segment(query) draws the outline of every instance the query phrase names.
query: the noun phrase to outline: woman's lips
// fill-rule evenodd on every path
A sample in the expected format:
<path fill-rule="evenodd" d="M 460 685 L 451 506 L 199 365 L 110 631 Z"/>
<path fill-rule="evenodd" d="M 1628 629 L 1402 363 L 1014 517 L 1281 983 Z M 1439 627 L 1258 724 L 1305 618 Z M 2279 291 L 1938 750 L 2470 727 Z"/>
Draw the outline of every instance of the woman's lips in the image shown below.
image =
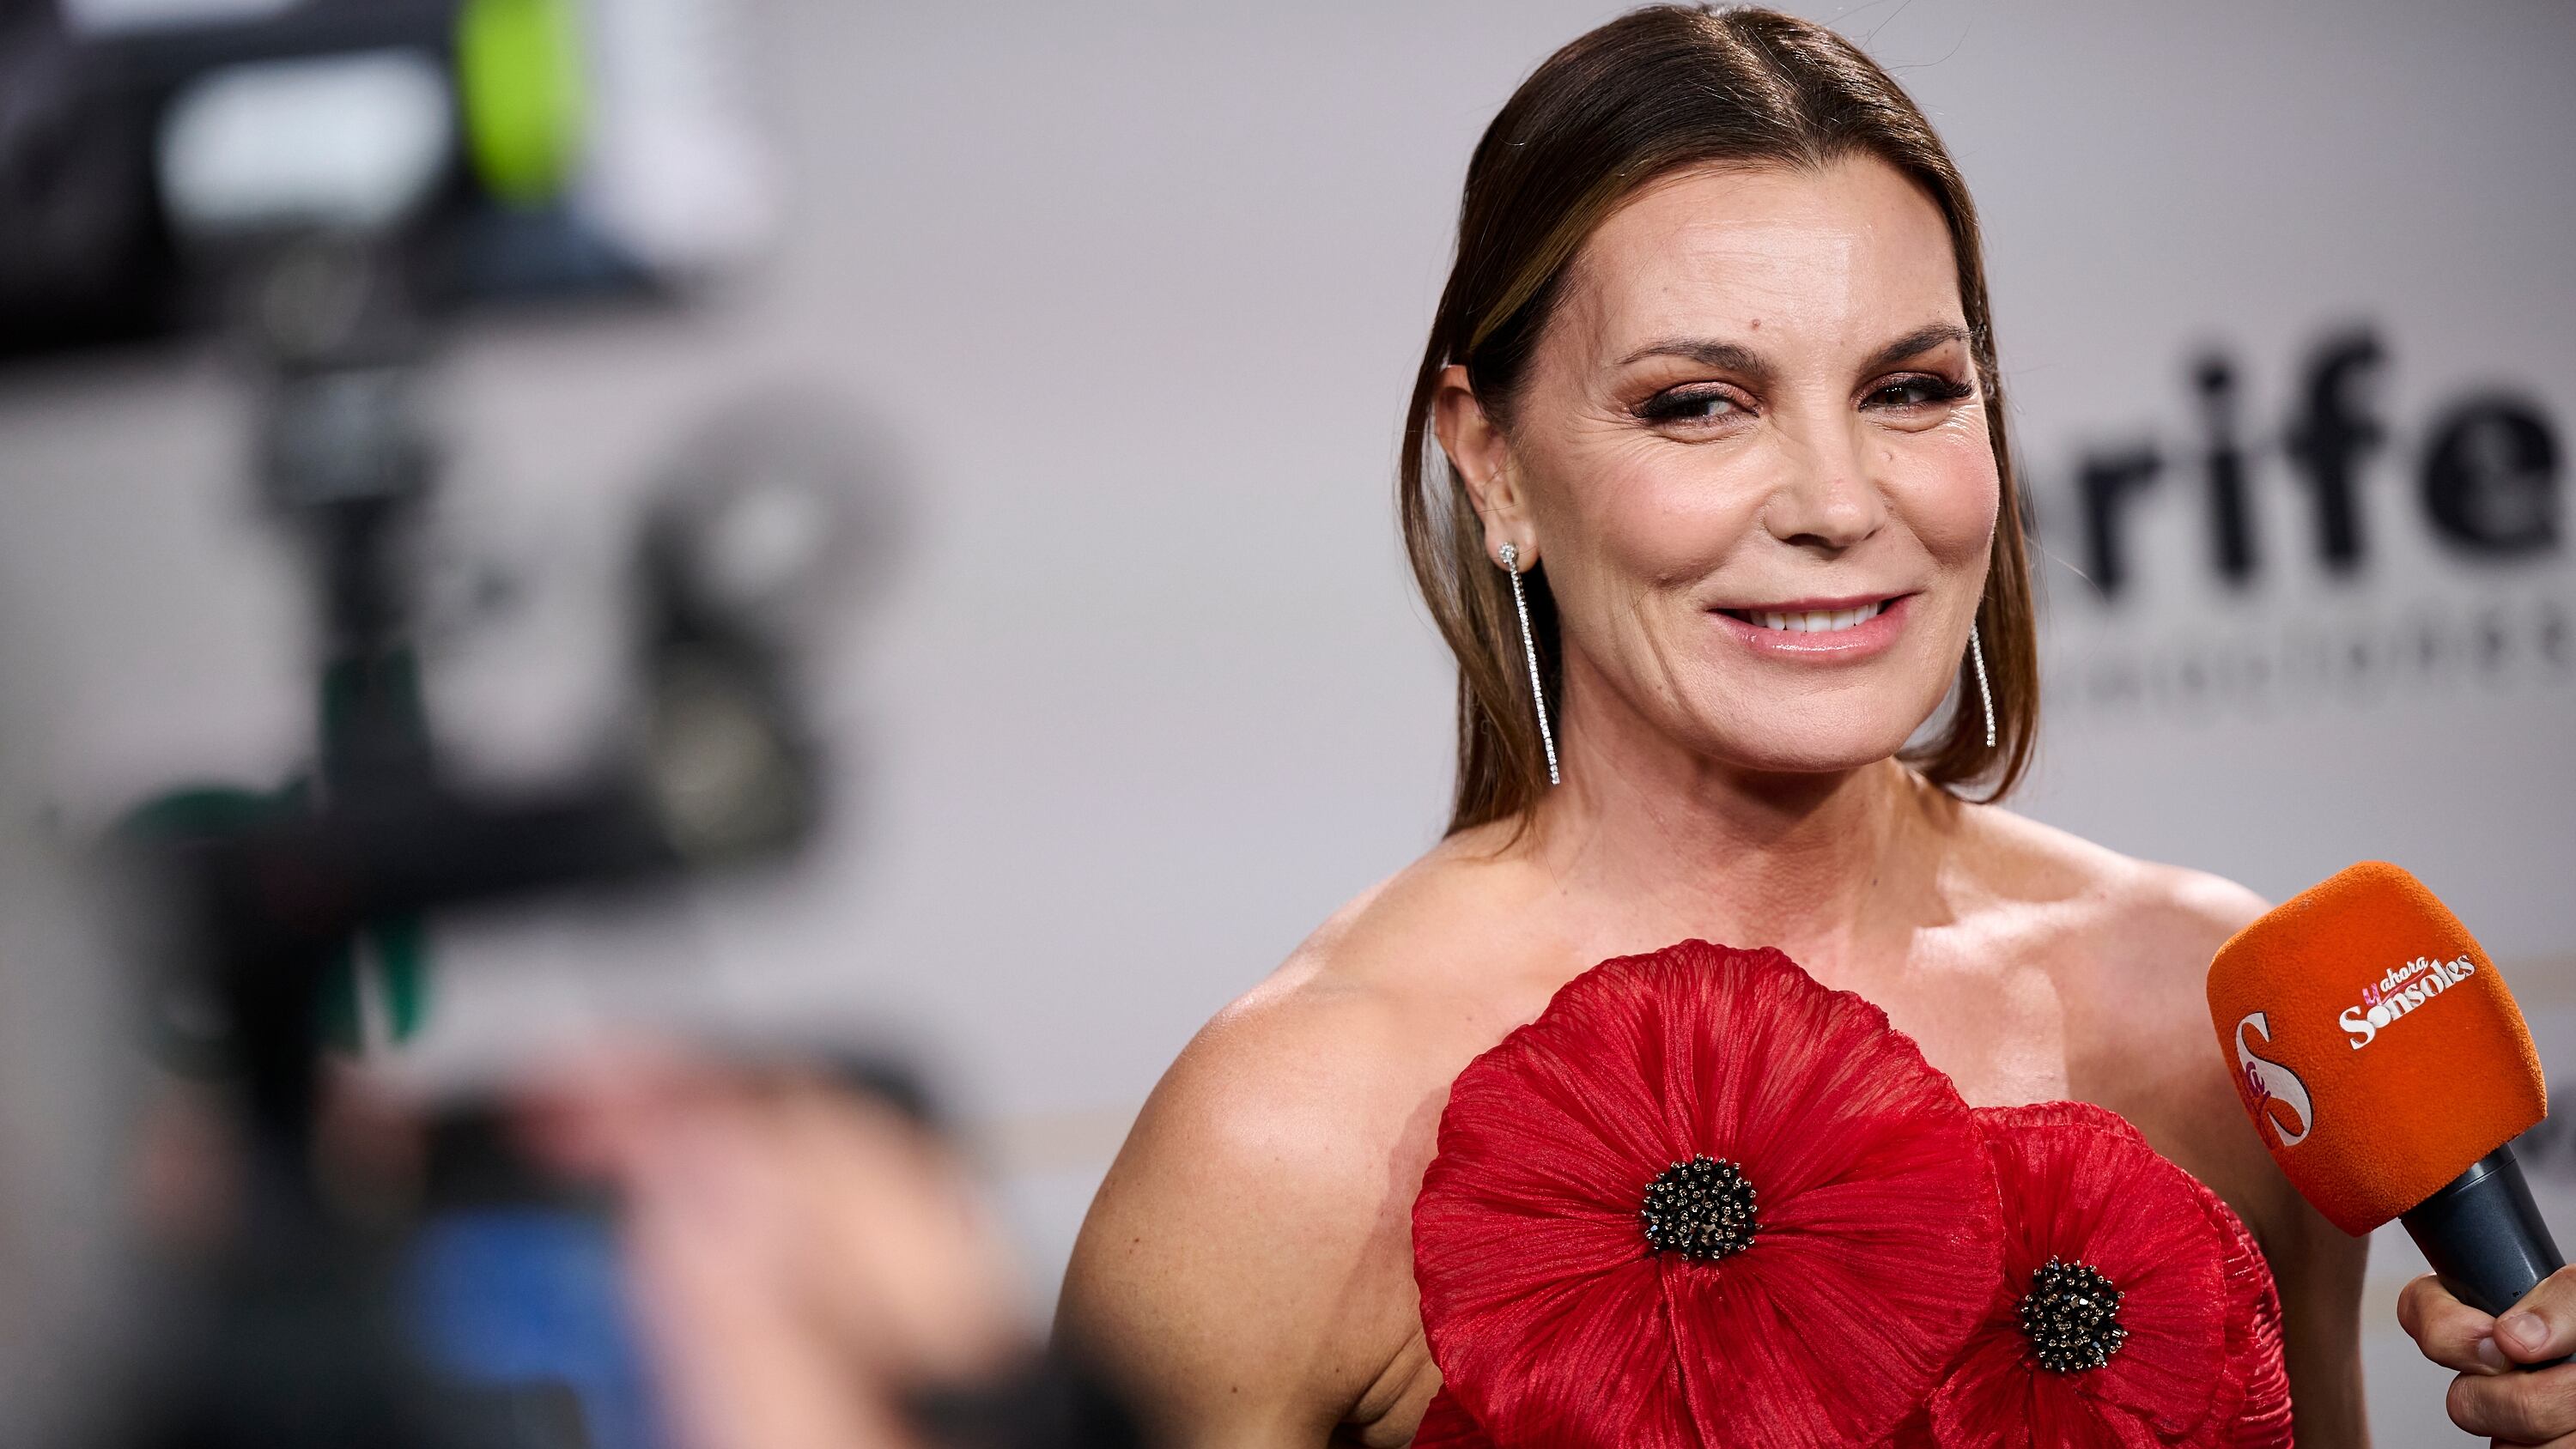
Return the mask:
<path fill-rule="evenodd" d="M 1905 625 L 1913 594 L 1889 597 L 1800 601 L 1795 604 L 1712 612 L 1722 627 L 1750 648 L 1771 656 L 1816 660 L 1849 661 L 1873 656 L 1891 647 Z"/>

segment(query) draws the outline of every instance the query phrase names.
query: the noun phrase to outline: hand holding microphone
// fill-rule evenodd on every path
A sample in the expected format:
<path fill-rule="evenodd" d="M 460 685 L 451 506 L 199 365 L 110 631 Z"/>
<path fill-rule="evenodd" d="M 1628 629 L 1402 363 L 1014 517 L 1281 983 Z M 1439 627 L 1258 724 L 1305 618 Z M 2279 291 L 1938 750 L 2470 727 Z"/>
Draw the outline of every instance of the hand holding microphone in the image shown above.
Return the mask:
<path fill-rule="evenodd" d="M 2293 1186 L 2339 1228 L 2357 1236 L 2399 1218 L 2436 1271 L 2407 1287 L 2399 1320 L 2429 1358 L 2458 1372 L 2447 1407 L 2460 1428 L 2521 1444 L 2576 1434 L 2576 1367 L 2554 1367 L 2576 1351 L 2576 1286 L 2534 1205 L 2509 1143 L 2547 1114 L 2543 1074 L 2518 1008 L 2489 959 L 2452 914 L 2406 871 L 2377 862 L 2356 865 L 2278 907 L 2231 938 L 2214 960 L 2207 989 L 2220 1046 L 2259 1134 Z"/>

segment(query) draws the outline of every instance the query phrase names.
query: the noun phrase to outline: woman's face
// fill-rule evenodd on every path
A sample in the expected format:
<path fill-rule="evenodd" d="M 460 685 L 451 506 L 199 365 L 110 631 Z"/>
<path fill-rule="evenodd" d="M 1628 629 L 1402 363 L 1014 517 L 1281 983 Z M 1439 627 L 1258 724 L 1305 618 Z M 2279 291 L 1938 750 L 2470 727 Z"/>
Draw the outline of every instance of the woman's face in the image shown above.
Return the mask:
<path fill-rule="evenodd" d="M 1984 584 L 2000 488 L 1946 229 L 1936 205 L 1884 162 L 1853 158 L 1820 170 L 1698 170 L 1655 184 L 1616 211 L 1585 244 L 1502 431 L 1444 405 L 1443 433 L 1477 490 L 1491 556 L 1508 540 L 1543 567 L 1558 604 L 1570 688 L 1617 695 L 1568 705 L 1586 719 L 1607 704 L 1706 755 L 1752 770 L 1817 771 L 1847 768 L 1892 755 L 1938 704 L 1955 675 Z"/>

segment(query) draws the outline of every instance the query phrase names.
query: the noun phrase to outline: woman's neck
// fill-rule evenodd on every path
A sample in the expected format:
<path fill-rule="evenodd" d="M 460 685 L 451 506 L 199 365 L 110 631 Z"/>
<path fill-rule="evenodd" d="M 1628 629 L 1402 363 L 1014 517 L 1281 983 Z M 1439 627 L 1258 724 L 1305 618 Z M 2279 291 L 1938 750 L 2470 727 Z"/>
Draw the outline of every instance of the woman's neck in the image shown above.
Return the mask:
<path fill-rule="evenodd" d="M 1833 773 L 1752 772 L 1717 761 L 1656 730 L 1597 680 L 1570 692 L 1564 715 L 1564 781 L 1542 800 L 1529 849 L 1572 896 L 1603 903 L 1608 932 L 1726 933 L 1733 945 L 1778 945 L 1814 969 L 1828 969 L 1862 944 L 1910 927 L 1930 886 L 1937 842 L 1934 801 L 1912 773 L 1892 758 Z"/>

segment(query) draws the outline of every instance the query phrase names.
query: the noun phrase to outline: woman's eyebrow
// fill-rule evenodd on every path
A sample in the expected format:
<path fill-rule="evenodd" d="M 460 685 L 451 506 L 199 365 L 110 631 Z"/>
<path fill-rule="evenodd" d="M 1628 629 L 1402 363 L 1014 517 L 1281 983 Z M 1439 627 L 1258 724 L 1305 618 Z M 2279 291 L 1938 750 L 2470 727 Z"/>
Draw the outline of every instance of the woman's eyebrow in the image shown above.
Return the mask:
<path fill-rule="evenodd" d="M 1652 341 L 1620 359 L 1622 368 L 1652 357 L 1670 356 L 1683 358 L 1709 367 L 1740 373 L 1757 380 L 1768 379 L 1770 368 L 1758 354 L 1742 344 L 1711 338 L 1673 337 Z M 1970 334 L 1955 322 L 1928 323 L 1882 346 L 1864 365 L 1863 372 L 1875 372 L 1951 342 L 1967 342 Z"/>
<path fill-rule="evenodd" d="M 1625 367 L 1650 357 L 1663 356 L 1681 357 L 1714 368 L 1742 373 L 1764 379 L 1770 374 L 1766 363 L 1752 350 L 1740 344 L 1707 338 L 1675 337 L 1651 342 L 1622 358 L 1619 365 Z"/>
<path fill-rule="evenodd" d="M 1885 345 L 1864 364 L 1863 372 L 1875 372 L 1951 342 L 1967 342 L 1970 334 L 1958 323 L 1940 322 L 1925 325 Z"/>

